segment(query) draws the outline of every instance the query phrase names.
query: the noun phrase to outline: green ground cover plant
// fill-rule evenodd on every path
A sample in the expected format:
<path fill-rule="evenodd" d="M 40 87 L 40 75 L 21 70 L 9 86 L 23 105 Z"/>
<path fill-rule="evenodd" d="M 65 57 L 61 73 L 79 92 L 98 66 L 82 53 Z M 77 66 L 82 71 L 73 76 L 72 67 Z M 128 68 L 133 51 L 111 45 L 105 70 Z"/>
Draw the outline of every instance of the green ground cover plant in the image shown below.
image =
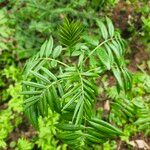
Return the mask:
<path fill-rule="evenodd" d="M 126 132 L 126 126 L 123 124 L 129 121 L 136 125 L 142 124 L 145 120 L 149 121 L 149 106 L 145 104 L 140 106 L 140 99 L 138 101 L 133 99 L 134 91 L 132 91 L 133 81 L 132 82 L 133 77 L 126 67 L 124 58 L 125 50 L 125 45 L 119 34 L 115 30 L 113 25 L 110 19 L 107 16 L 103 21 L 95 19 L 98 27 L 99 27 L 101 37 L 100 44 L 99 42 L 95 48 L 93 43 L 89 43 L 84 39 L 80 40 L 81 33 L 83 29 L 81 25 L 77 22 L 71 22 L 66 18 L 59 31 L 60 43 L 66 47 L 59 45 L 54 48 L 54 42 L 51 36 L 41 47 L 40 51 L 27 62 L 25 70 L 25 77 L 27 78 L 23 83 L 23 90 L 22 94 L 25 95 L 24 106 L 26 114 L 33 125 L 38 129 L 38 116 L 40 115 L 44 117 L 48 115 L 49 108 L 55 113 L 57 113 L 61 116 L 56 125 L 57 131 L 57 138 L 61 140 L 73 149 L 78 148 L 82 149 L 85 148 L 89 149 L 97 144 L 102 144 L 113 138 L 120 136 L 127 142 L 129 137 L 130 132 Z M 112 102 L 112 109 L 110 115 L 111 122 L 116 124 L 119 123 L 124 129 L 124 133 L 113 125 L 105 121 L 100 118 L 97 118 L 97 114 L 95 110 L 95 106 L 97 102 L 98 94 L 103 94 L 98 91 L 99 87 L 96 83 L 107 71 L 115 77 L 117 83 L 115 88 L 116 90 L 116 95 Z M 72 57 L 71 65 L 63 61 L 62 61 L 65 55 L 68 57 Z M 143 129 L 147 129 L 146 134 L 150 131 L 146 127 L 150 125 L 147 121 L 147 126 L 143 125 L 139 128 Z M 118 116 L 118 111 L 120 110 L 120 116 Z M 136 105 L 136 101 L 139 102 L 138 106 Z M 116 118 L 120 119 L 116 122 Z M 137 130 L 131 132 L 137 132 Z M 148 115 L 143 115 L 143 113 Z"/>
<path fill-rule="evenodd" d="M 49 1 L 45 0 L 27 0 L 23 1 L 19 0 L 1 0 L 0 3 L 0 149 L 5 150 L 21 150 L 26 149 L 30 150 L 35 149 L 47 150 L 52 149 L 56 150 L 77 149 L 92 149 L 97 150 L 102 149 L 106 150 L 117 149 L 138 149 L 139 145 L 134 143 L 138 140 L 142 140 L 144 148 L 148 150 L 149 144 L 150 128 L 150 106 L 149 102 L 150 96 L 150 86 L 149 35 L 150 32 L 149 23 L 150 6 L 149 1 L 145 0 L 140 1 L 136 0 L 105 0 L 71 0 L 57 1 L 53 0 Z"/>

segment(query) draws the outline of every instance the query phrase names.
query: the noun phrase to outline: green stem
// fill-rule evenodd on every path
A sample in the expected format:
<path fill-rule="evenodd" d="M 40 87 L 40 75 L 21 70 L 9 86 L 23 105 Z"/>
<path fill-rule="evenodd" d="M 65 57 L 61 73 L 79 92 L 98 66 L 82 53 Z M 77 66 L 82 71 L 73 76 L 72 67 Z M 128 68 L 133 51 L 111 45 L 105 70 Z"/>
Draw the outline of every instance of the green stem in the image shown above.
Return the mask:
<path fill-rule="evenodd" d="M 114 38 L 109 38 L 111 39 L 108 39 L 104 41 L 101 43 L 91 51 L 89 55 L 85 58 L 83 62 L 85 62 L 96 50 L 104 44 L 107 43 L 107 42 L 112 40 Z"/>
<path fill-rule="evenodd" d="M 66 67 L 70 67 L 70 66 L 58 60 L 50 58 L 40 58 L 41 60 L 45 60 L 43 59 L 48 60 L 55 61 L 60 64 Z"/>

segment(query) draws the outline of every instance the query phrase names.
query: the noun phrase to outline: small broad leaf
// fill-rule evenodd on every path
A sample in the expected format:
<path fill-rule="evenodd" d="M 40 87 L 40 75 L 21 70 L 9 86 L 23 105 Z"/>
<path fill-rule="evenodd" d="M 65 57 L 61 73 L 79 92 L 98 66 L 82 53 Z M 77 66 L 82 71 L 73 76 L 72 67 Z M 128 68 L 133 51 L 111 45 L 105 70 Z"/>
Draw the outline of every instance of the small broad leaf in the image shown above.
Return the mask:
<path fill-rule="evenodd" d="M 70 96 L 71 96 L 78 91 L 79 85 L 77 85 L 75 86 L 68 91 L 68 92 L 63 95 L 63 97 L 64 99 Z"/>
<path fill-rule="evenodd" d="M 29 98 L 24 100 L 24 104 L 29 103 L 38 99 L 39 99 L 39 96 L 33 96 Z"/>
<path fill-rule="evenodd" d="M 137 124 L 147 123 L 145 122 L 149 123 L 150 121 L 150 116 L 146 116 L 145 118 L 140 118 L 133 124 L 139 125 Z"/>
<path fill-rule="evenodd" d="M 123 83 L 121 75 L 121 72 L 118 67 L 116 67 L 114 68 L 113 66 L 112 70 L 114 75 L 117 80 L 120 87 L 123 88 L 123 86 L 124 88 Z"/>
<path fill-rule="evenodd" d="M 46 40 L 41 47 L 40 52 L 40 57 L 42 58 L 44 56 L 47 44 L 47 40 Z"/>
<path fill-rule="evenodd" d="M 113 37 L 114 35 L 114 27 L 112 22 L 107 16 L 106 19 L 108 30 L 110 37 Z"/>
<path fill-rule="evenodd" d="M 98 56 L 103 64 L 105 65 L 108 70 L 110 70 L 111 66 L 110 67 L 111 63 L 110 65 L 110 60 L 109 56 L 106 51 L 106 50 L 102 48 L 98 48 L 97 51 Z"/>
<path fill-rule="evenodd" d="M 30 107 L 29 106 L 26 110 L 25 108 L 25 114 L 28 116 L 29 120 L 33 126 L 37 129 L 38 129 L 38 119 L 37 110 L 35 106 L 34 105 Z"/>
<path fill-rule="evenodd" d="M 90 125 L 91 126 L 95 129 L 103 133 L 108 134 L 111 136 L 112 134 L 112 136 L 116 136 L 118 133 L 118 132 L 114 130 L 109 127 L 107 127 L 104 125 L 102 125 L 98 123 L 96 123 L 92 121 L 88 121 L 88 122 Z"/>
<path fill-rule="evenodd" d="M 53 45 L 53 38 L 51 36 L 50 38 L 47 42 L 46 48 L 45 53 L 46 51 L 46 57 L 49 57 L 52 51 Z"/>
<path fill-rule="evenodd" d="M 105 140 L 98 138 L 90 134 L 85 134 L 86 139 L 87 139 L 93 143 L 104 143 L 105 141 Z"/>
<path fill-rule="evenodd" d="M 62 46 L 58 46 L 54 49 L 53 54 L 53 58 L 56 58 L 61 54 L 62 50 Z"/>
<path fill-rule="evenodd" d="M 70 141 L 71 139 L 71 141 L 80 137 L 81 137 L 81 134 L 77 132 L 71 133 L 73 132 L 62 132 L 64 133 L 60 133 L 59 132 L 58 137 L 64 140 Z"/>
<path fill-rule="evenodd" d="M 54 99 L 53 95 L 49 89 L 47 89 L 46 95 L 47 101 L 49 105 L 51 110 L 54 111 L 55 104 L 54 103 Z"/>
<path fill-rule="evenodd" d="M 105 25 L 102 21 L 98 20 L 97 19 L 97 24 L 99 27 L 103 38 L 106 40 L 108 39 L 108 34 L 107 29 Z"/>
<path fill-rule="evenodd" d="M 109 56 L 109 60 L 111 65 L 112 65 L 114 61 L 114 57 L 112 51 L 109 46 L 105 43 L 104 46 L 105 46 L 105 50 L 106 50 Z"/>
<path fill-rule="evenodd" d="M 51 65 L 54 69 L 57 65 L 57 61 L 56 60 L 52 60 L 51 63 Z"/>
<path fill-rule="evenodd" d="M 54 74 L 49 71 L 49 70 L 44 67 L 41 67 L 41 70 L 45 73 L 52 79 L 55 81 L 57 80 L 57 79 Z"/>
<path fill-rule="evenodd" d="M 82 52 L 79 57 L 78 66 L 82 65 L 80 66 L 82 66 L 83 61 L 84 57 L 84 53 Z"/>
<path fill-rule="evenodd" d="M 68 107 L 79 97 L 79 93 L 76 93 L 69 101 L 63 108 L 62 111 Z"/>
<path fill-rule="evenodd" d="M 124 77 L 124 87 L 125 91 L 131 90 L 132 86 L 132 80 L 131 76 L 125 68 L 121 68 L 123 79 Z"/>
<path fill-rule="evenodd" d="M 90 101 L 86 100 L 85 99 L 84 105 L 84 109 L 86 113 L 86 115 L 89 119 L 93 114 L 92 109 L 92 105 Z"/>
<path fill-rule="evenodd" d="M 122 50 L 120 46 L 120 43 L 115 40 L 112 40 L 112 43 L 116 48 L 120 54 L 121 57 L 122 54 Z"/>
<path fill-rule="evenodd" d="M 119 134 L 123 134 L 122 131 L 121 131 L 117 128 L 106 122 L 102 120 L 95 118 L 90 119 L 94 122 L 104 126 L 110 129 L 115 131 L 115 132 Z"/>
<path fill-rule="evenodd" d="M 68 124 L 56 124 L 56 127 L 62 130 L 71 131 L 77 131 L 85 128 L 80 125 Z"/>
<path fill-rule="evenodd" d="M 96 137 L 104 140 L 104 138 L 107 142 L 107 137 L 102 133 L 98 132 L 92 128 L 90 127 L 88 128 L 87 129 L 87 133 Z"/>
<path fill-rule="evenodd" d="M 61 109 L 61 105 L 59 99 L 59 98 L 56 87 L 53 85 L 51 87 L 51 91 L 53 96 L 54 108 L 56 112 L 60 113 Z"/>
<path fill-rule="evenodd" d="M 38 104 L 39 98 L 35 100 L 25 104 L 24 110 L 25 109 L 26 109 L 36 104 L 37 102 Z"/>
<path fill-rule="evenodd" d="M 38 105 L 37 105 L 41 115 L 44 116 L 44 108 L 43 104 L 42 100 L 43 102 L 42 98 L 42 96 L 38 102 Z"/>
<path fill-rule="evenodd" d="M 41 47 L 40 52 L 40 56 L 41 58 L 45 56 L 48 57 L 49 57 L 52 51 L 53 45 L 53 39 L 51 36 L 50 39 L 45 41 Z"/>
<path fill-rule="evenodd" d="M 31 69 L 32 71 L 33 68 L 37 68 L 38 63 L 39 65 L 40 60 L 30 59 L 29 62 L 28 60 L 24 70 L 25 76 L 26 78 L 29 74 Z"/>
<path fill-rule="evenodd" d="M 23 81 L 22 83 L 28 86 L 39 88 L 46 88 L 46 86 L 45 85 L 33 82 Z"/>
<path fill-rule="evenodd" d="M 38 78 L 42 81 L 48 83 L 50 83 L 50 81 L 44 76 L 34 71 L 30 71 L 30 73 L 34 75 L 34 76 Z"/>
<path fill-rule="evenodd" d="M 119 61 L 120 55 L 118 48 L 112 43 L 108 42 L 108 44 L 107 44 L 110 48 L 117 58 Z"/>
<path fill-rule="evenodd" d="M 75 108 L 74 114 L 72 120 L 73 122 L 75 119 L 76 118 L 75 124 L 77 124 L 75 125 L 79 124 L 82 119 L 83 109 L 84 103 L 83 98 L 84 97 L 80 96 L 80 99 L 79 99 L 77 104 Z"/>

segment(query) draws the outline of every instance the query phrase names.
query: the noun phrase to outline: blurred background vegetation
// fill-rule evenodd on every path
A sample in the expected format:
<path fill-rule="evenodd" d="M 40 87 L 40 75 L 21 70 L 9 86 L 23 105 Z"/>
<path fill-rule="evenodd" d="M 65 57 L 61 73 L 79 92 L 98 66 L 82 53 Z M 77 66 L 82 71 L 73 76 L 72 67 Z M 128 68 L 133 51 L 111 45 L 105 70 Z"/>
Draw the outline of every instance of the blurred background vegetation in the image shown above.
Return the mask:
<path fill-rule="evenodd" d="M 34 149 L 51 150 L 55 150 L 66 149 L 66 145 L 61 144 L 55 137 L 55 129 L 54 124 L 57 120 L 58 116 L 50 113 L 48 118 L 43 119 L 39 119 L 40 130 L 38 132 L 33 129 L 24 115 L 22 105 L 22 96 L 18 94 L 21 90 L 22 69 L 27 58 L 28 58 L 37 52 L 45 39 L 52 35 L 56 42 L 58 41 L 58 33 L 57 29 L 66 16 L 71 19 L 78 20 L 84 25 L 85 29 L 84 38 L 88 41 L 94 44 L 98 41 L 98 31 L 95 27 L 94 19 L 108 16 L 113 22 L 115 26 L 125 40 L 127 47 L 127 52 L 126 56 L 129 70 L 134 71 L 133 91 L 134 99 L 138 100 L 138 105 L 143 105 L 147 108 L 143 110 L 150 116 L 150 107 L 149 103 L 150 99 L 150 40 L 150 2 L 147 0 L 56 0 L 0 0 L 0 149 L 30 150 Z M 150 143 L 149 134 L 150 136 L 150 124 L 144 128 L 139 128 L 139 126 L 132 123 L 132 120 L 126 122 L 123 118 L 116 117 L 117 123 L 121 126 L 125 122 L 124 132 L 127 132 L 126 136 L 122 138 L 122 141 L 128 141 L 132 139 L 145 139 L 146 143 Z M 116 149 L 120 141 L 111 141 L 104 144 L 102 149 Z M 105 86 L 108 97 L 115 98 L 115 90 L 113 88 L 107 88 L 107 80 Z M 116 116 L 110 113 L 110 118 L 112 119 Z M 99 113 L 103 112 L 103 108 L 99 108 Z M 128 147 L 127 142 L 122 146 Z M 93 39 L 87 37 L 88 33 Z M 104 76 L 103 80 L 106 80 Z"/>

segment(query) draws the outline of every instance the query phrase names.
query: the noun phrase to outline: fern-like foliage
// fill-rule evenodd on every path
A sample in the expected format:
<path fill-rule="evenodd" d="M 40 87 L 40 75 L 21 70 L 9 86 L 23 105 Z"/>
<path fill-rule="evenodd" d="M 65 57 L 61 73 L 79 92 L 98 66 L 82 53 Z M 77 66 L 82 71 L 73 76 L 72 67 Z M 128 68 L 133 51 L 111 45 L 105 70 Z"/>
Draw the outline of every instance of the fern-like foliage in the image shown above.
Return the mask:
<path fill-rule="evenodd" d="M 60 26 L 59 31 L 60 40 L 61 44 L 67 47 L 71 47 L 73 46 L 80 41 L 82 30 L 83 32 L 83 27 L 80 23 L 80 22 L 69 21 L 66 17 L 63 24 L 63 25 Z"/>
<path fill-rule="evenodd" d="M 59 77 L 63 78 L 63 79 L 65 83 L 64 91 L 65 93 L 62 98 L 65 105 L 63 106 L 62 110 L 64 110 L 64 111 L 71 106 L 75 105 L 74 113 L 72 119 L 73 123 L 74 121 L 76 125 L 77 124 L 82 121 L 84 115 L 89 118 L 93 115 L 92 114 L 93 104 L 95 103 L 97 92 L 96 86 L 93 81 L 93 83 L 89 82 L 89 80 L 91 80 L 91 82 L 93 77 L 98 76 L 98 74 L 88 71 L 87 72 L 83 72 L 72 67 L 71 68 L 67 68 L 67 72 L 66 72 L 59 76 Z"/>
<path fill-rule="evenodd" d="M 119 124 L 123 119 L 123 121 L 128 122 L 134 122 L 136 119 L 137 118 L 136 113 L 137 113 L 136 108 L 133 102 L 130 100 L 123 98 L 119 98 L 117 99 L 111 103 L 111 112 L 114 116 L 115 118 L 113 119 L 117 118 L 120 120 L 115 119 L 118 121 Z"/>
<path fill-rule="evenodd" d="M 125 92 L 131 89 L 131 75 L 125 66 L 124 57 L 124 46 L 122 40 L 119 35 L 115 33 L 113 25 L 110 19 L 106 17 L 106 26 L 103 21 L 96 20 L 100 29 L 102 37 L 101 42 L 98 46 L 89 52 L 89 50 L 83 51 L 78 56 L 78 60 L 69 64 L 61 57 L 63 49 L 59 44 L 55 49 L 52 37 L 43 44 L 39 52 L 32 58 L 28 61 L 25 67 L 25 81 L 23 81 L 23 89 L 22 93 L 24 96 L 24 106 L 26 114 L 33 125 L 38 128 L 38 117 L 48 115 L 48 109 L 50 109 L 54 112 L 59 114 L 60 118 L 59 122 L 56 126 L 58 129 L 58 137 L 73 148 L 80 147 L 91 147 L 93 143 L 102 143 L 106 141 L 110 138 L 114 138 L 122 134 L 120 130 L 108 123 L 100 119 L 95 117 L 96 115 L 94 110 L 98 95 L 98 90 L 96 81 L 102 73 L 108 70 L 112 72 L 118 83 L 120 91 Z M 73 22 L 69 23 L 67 19 L 61 30 L 61 38 L 64 45 L 69 47 L 75 45 L 80 37 L 81 29 L 78 23 Z M 94 66 L 90 62 L 96 62 Z M 89 62 L 89 67 L 86 66 Z"/>
<path fill-rule="evenodd" d="M 114 122 L 119 125 L 122 125 L 126 123 L 131 123 L 135 125 L 139 131 L 143 131 L 146 135 L 150 135 L 150 109 L 148 104 L 143 102 L 143 100 L 135 100 L 133 99 L 132 101 L 127 99 L 122 98 L 118 98 L 112 102 L 111 103 L 111 111 L 110 120 Z"/>
<path fill-rule="evenodd" d="M 99 119 L 95 117 L 93 117 L 89 120 L 87 120 L 86 126 L 84 125 L 65 124 L 57 124 L 56 127 L 61 130 L 63 130 L 63 132 L 61 131 L 58 132 L 58 137 L 66 143 L 74 148 L 83 148 L 87 147 L 87 148 L 91 147 L 92 144 L 101 144 L 107 141 L 108 141 L 108 139 L 117 137 L 118 135 L 122 135 L 123 133 L 117 128 L 106 122 Z"/>
<path fill-rule="evenodd" d="M 126 92 L 131 90 L 132 86 L 132 76 L 130 72 L 127 69 L 125 65 L 124 55 L 125 53 L 125 48 L 124 43 L 119 34 L 117 33 L 115 33 L 114 27 L 111 21 L 107 16 L 105 20 L 106 24 L 105 26 L 105 22 L 97 19 L 96 21 L 98 26 L 99 27 L 102 39 L 102 42 L 97 45 L 99 46 L 95 47 L 92 51 L 89 52 L 89 51 L 85 54 L 87 55 L 84 61 L 85 62 L 89 57 L 90 65 L 94 63 L 97 66 L 103 65 L 105 71 L 107 70 L 112 71 L 113 74 L 117 81 L 119 87 L 118 90 L 122 89 L 123 90 Z"/>
<path fill-rule="evenodd" d="M 139 104 L 137 105 L 136 105 L 138 109 L 137 114 L 138 114 L 138 118 L 136 122 L 135 121 L 135 125 L 137 125 L 139 130 L 142 131 L 144 131 L 146 135 L 150 135 L 150 109 L 149 105 L 145 103 L 145 105 L 142 101 L 141 105 L 139 105 L 140 103 L 139 101 Z"/>

